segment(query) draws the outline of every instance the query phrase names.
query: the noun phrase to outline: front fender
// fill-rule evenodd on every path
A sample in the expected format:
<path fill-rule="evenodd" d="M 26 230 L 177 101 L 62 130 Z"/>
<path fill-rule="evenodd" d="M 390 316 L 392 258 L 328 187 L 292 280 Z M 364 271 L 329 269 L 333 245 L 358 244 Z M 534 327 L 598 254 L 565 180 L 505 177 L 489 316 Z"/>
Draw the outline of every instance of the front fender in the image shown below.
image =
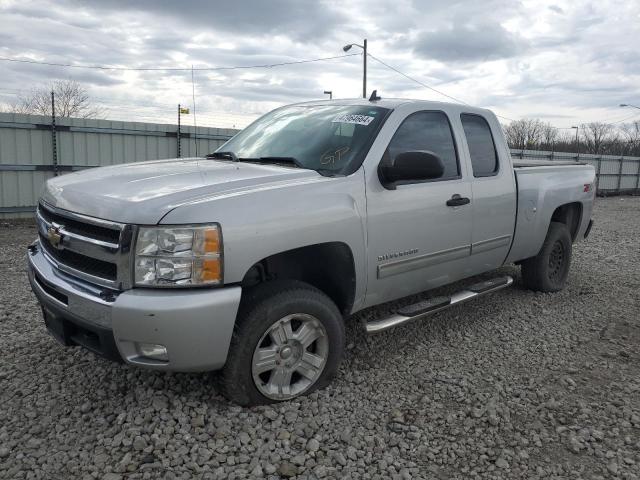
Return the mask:
<path fill-rule="evenodd" d="M 346 177 L 320 177 L 312 182 L 294 183 L 273 189 L 251 191 L 240 194 L 218 196 L 202 201 L 182 205 L 169 212 L 162 220 L 160 224 L 184 224 L 218 222 L 221 226 L 224 249 L 224 284 L 239 284 L 249 269 L 256 263 L 269 256 L 297 248 L 328 242 L 341 242 L 347 245 L 352 252 L 356 274 L 355 311 L 363 299 L 366 291 L 365 216 L 366 206 L 363 168 L 351 175 Z"/>

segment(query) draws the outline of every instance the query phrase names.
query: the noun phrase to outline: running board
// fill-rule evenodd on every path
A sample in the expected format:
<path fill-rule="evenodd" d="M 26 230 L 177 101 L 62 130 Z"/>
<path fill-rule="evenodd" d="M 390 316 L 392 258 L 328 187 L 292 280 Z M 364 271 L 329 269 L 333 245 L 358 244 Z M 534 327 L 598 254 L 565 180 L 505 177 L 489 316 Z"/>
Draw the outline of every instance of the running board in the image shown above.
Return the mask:
<path fill-rule="evenodd" d="M 465 289 L 450 296 L 441 296 L 432 298 L 427 300 L 403 307 L 394 314 L 365 324 L 366 332 L 370 334 L 381 332 L 396 326 L 404 324 L 408 322 L 426 317 L 435 313 L 459 304 L 466 302 L 483 295 L 500 290 L 509 286 L 514 282 L 512 276 L 504 276 L 477 283 L 470 286 Z"/>

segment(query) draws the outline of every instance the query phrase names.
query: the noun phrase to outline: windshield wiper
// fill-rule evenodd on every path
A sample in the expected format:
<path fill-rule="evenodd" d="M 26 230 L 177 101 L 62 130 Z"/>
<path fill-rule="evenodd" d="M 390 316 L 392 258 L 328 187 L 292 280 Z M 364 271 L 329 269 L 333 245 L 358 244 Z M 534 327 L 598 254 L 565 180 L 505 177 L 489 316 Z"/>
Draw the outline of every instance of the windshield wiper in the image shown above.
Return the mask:
<path fill-rule="evenodd" d="M 294 157 L 278 156 L 262 156 L 264 157 L 249 158 L 239 157 L 237 161 L 257 162 L 262 163 L 286 163 L 291 164 L 299 168 L 308 169 L 308 167 L 306 167 L 295 158 Z"/>
<path fill-rule="evenodd" d="M 205 158 L 214 159 L 229 159 L 236 162 L 239 160 L 237 156 L 234 152 L 230 151 L 223 151 L 221 152 L 214 152 L 206 155 Z"/>
<path fill-rule="evenodd" d="M 310 168 L 306 167 L 294 157 L 280 156 L 247 157 L 238 157 L 233 151 L 222 151 L 220 152 L 214 152 L 205 156 L 205 158 L 214 159 L 222 159 L 231 160 L 235 162 L 250 162 L 263 163 L 286 164 L 290 164 L 298 168 L 308 169 Z"/>

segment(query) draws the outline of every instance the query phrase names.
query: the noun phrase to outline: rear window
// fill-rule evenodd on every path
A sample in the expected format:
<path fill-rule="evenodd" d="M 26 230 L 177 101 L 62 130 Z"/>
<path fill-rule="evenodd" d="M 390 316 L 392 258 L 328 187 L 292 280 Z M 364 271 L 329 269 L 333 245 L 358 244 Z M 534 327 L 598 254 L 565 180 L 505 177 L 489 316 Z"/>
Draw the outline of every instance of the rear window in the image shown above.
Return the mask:
<path fill-rule="evenodd" d="M 479 177 L 492 176 L 497 174 L 499 165 L 495 146 L 490 127 L 485 119 L 479 115 L 471 114 L 462 114 L 461 119 L 467 142 L 471 159 L 474 177 Z"/>

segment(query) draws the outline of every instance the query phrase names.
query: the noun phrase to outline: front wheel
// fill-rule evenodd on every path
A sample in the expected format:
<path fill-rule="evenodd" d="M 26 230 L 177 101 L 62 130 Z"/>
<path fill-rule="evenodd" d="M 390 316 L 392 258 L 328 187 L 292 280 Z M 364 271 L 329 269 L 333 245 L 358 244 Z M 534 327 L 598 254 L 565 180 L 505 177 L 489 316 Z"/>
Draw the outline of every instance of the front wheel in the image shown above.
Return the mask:
<path fill-rule="evenodd" d="M 568 228 L 565 224 L 552 221 L 541 249 L 537 255 L 522 262 L 521 267 L 523 281 L 526 287 L 530 289 L 545 292 L 555 292 L 564 288 L 571 264 L 572 246 L 572 239 Z"/>
<path fill-rule="evenodd" d="M 344 347 L 344 322 L 335 304 L 323 292 L 303 282 L 291 281 L 276 281 L 256 286 L 244 296 L 232 338 L 229 355 L 222 373 L 222 386 L 226 397 L 241 405 L 255 405 L 288 400 L 326 386 L 335 374 L 342 358 Z"/>

